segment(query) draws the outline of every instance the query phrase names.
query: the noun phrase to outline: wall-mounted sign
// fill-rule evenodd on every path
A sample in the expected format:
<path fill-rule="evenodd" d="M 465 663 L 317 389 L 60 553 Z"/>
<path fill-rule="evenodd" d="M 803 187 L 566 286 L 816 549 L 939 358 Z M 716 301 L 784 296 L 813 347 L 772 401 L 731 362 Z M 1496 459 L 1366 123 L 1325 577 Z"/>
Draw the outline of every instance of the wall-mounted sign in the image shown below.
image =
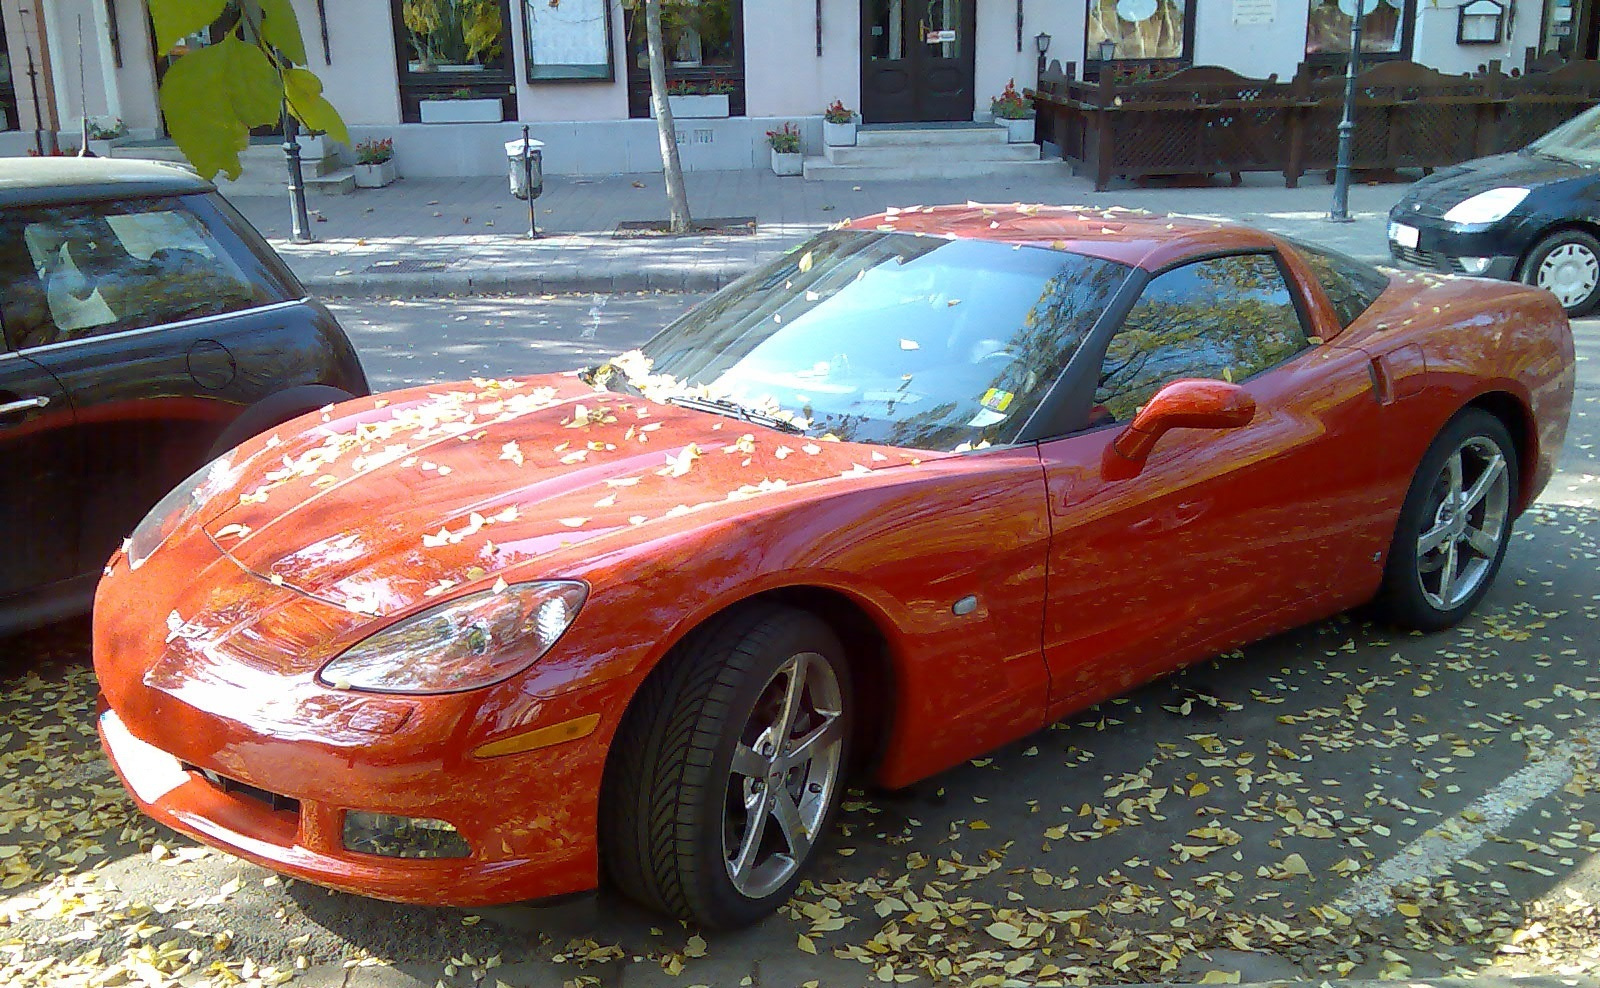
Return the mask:
<path fill-rule="evenodd" d="M 528 82 L 533 83 L 547 81 L 611 81 L 615 79 L 610 0 L 523 0 Z"/>
<path fill-rule="evenodd" d="M 957 41 L 957 30 L 929 30 L 926 34 L 926 43 L 933 44 L 953 43 Z"/>
<path fill-rule="evenodd" d="M 1238 25 L 1269 24 L 1275 21 L 1276 0 L 1233 0 L 1233 24 Z"/>

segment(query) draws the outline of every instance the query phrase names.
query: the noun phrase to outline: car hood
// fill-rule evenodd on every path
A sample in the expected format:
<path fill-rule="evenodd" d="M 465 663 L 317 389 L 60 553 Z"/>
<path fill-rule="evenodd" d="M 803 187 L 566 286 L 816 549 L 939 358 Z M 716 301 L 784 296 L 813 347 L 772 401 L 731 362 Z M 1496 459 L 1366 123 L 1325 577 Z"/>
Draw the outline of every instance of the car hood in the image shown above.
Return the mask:
<path fill-rule="evenodd" d="M 796 488 L 831 481 L 856 483 L 880 470 L 941 455 L 799 437 L 731 418 L 593 389 L 565 375 L 425 387 L 346 403 L 290 424 L 298 434 L 261 436 L 237 450 L 225 488 L 208 500 L 199 517 L 204 534 L 241 567 L 261 578 L 355 613 L 383 616 L 483 586 L 564 575 L 561 568 L 684 525 L 684 516 L 744 500 L 792 496 Z"/>
<path fill-rule="evenodd" d="M 1437 216 L 1470 197 L 1496 188 L 1512 186 L 1531 188 L 1592 175 L 1593 171 L 1581 165 L 1532 154 L 1517 152 L 1484 157 L 1439 170 L 1414 184 L 1394 207 L 1397 214 L 1409 212 L 1429 216 Z"/>

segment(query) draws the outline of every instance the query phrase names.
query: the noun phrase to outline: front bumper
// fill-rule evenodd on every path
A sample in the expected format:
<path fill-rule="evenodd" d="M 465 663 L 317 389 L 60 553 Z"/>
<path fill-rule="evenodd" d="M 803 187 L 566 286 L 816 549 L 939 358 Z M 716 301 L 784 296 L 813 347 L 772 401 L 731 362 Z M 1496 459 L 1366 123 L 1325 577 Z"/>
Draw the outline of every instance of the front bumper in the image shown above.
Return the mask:
<path fill-rule="evenodd" d="M 1515 280 L 1519 261 L 1527 245 L 1519 222 L 1512 220 L 1472 227 L 1462 227 L 1435 217 L 1423 216 L 1410 212 L 1390 214 L 1387 237 L 1390 256 L 1399 263 L 1442 273 L 1505 280 Z M 1475 271 L 1462 259 L 1487 259 L 1487 265 Z M 1404 228 L 1415 231 L 1414 241 L 1404 232 Z"/>

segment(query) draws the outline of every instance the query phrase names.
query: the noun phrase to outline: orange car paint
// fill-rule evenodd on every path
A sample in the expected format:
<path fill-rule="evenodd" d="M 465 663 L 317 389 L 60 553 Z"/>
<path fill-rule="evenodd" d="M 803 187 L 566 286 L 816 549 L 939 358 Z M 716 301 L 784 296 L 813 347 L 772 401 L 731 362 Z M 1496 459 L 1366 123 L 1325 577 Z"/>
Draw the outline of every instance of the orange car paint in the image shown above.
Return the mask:
<path fill-rule="evenodd" d="M 1400 274 L 1384 297 L 1343 333 L 1302 263 L 1287 257 L 1319 344 L 1239 388 L 1256 406 L 1250 427 L 1163 434 L 1133 471 L 1111 448 L 1123 427 L 1106 427 L 1027 446 L 948 454 L 819 441 L 587 387 L 571 376 L 436 385 L 347 403 L 244 444 L 232 458 L 239 475 L 134 572 L 119 552 L 97 592 L 93 651 L 106 704 L 130 733 L 184 762 L 299 801 L 298 813 L 217 788 L 193 770 L 163 792 L 148 761 L 113 749 L 111 758 L 146 813 L 210 844 L 318 884 L 400 901 L 473 905 L 592 889 L 600 871 L 595 828 L 607 749 L 634 690 L 673 645 L 713 614 L 756 595 L 804 589 L 824 613 L 851 607 L 878 629 L 888 673 L 864 709 L 884 730 L 875 779 L 894 787 L 925 777 L 1189 661 L 1365 601 L 1376 589 L 1404 491 L 1428 441 L 1461 406 L 1488 395 L 1525 415 L 1523 505 L 1548 481 L 1565 432 L 1574 379 L 1570 334 L 1549 296 L 1496 283 Z M 318 668 L 376 630 L 451 597 L 507 580 L 582 579 L 591 595 L 571 628 L 544 658 L 502 684 L 466 693 L 411 697 L 360 693 L 319 684 Z M 976 206 L 907 211 L 856 221 L 855 227 L 981 237 L 1076 250 L 1150 268 L 1214 250 L 1279 247 L 1275 238 L 1246 228 L 1102 210 Z M 393 860 L 344 850 L 339 837 L 346 809 L 443 819 L 457 826 L 474 853 L 461 860 Z M 582 736 L 491 757 L 529 733 L 584 720 Z M 958 617 L 951 603 L 971 594 L 979 607 Z"/>

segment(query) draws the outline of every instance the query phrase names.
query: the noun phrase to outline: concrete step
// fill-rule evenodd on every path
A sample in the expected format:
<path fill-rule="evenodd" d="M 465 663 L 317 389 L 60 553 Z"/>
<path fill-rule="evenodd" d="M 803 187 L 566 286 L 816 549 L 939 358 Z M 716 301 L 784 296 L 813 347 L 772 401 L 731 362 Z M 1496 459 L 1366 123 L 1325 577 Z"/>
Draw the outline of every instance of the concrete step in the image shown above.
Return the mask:
<path fill-rule="evenodd" d="M 948 161 L 924 158 L 912 164 L 889 167 L 833 164 L 825 156 L 807 156 L 803 163 L 803 177 L 810 180 L 853 181 L 875 181 L 909 179 L 938 179 L 988 177 L 1021 179 L 1031 177 L 1044 178 L 1071 175 L 1070 166 L 1059 159 L 1015 161 Z"/>
<path fill-rule="evenodd" d="M 975 125 L 943 128 L 908 128 L 896 127 L 879 129 L 870 127 L 858 128 L 857 147 L 878 147 L 912 145 L 1005 144 L 1007 140 L 1004 128 L 997 125 Z"/>
<path fill-rule="evenodd" d="M 219 175 L 215 181 L 218 190 L 230 199 L 240 197 L 274 197 L 287 195 L 287 172 L 269 173 L 264 170 L 253 173 L 247 169 L 236 182 Z M 350 168 L 341 168 L 322 175 L 306 174 L 305 187 L 309 195 L 348 195 L 356 190 L 354 170 Z"/>
<path fill-rule="evenodd" d="M 891 145 L 885 146 L 825 147 L 825 155 L 830 163 L 838 165 L 859 165 L 898 169 L 933 159 L 944 162 L 967 161 L 1020 161 L 1039 160 L 1040 146 L 1033 143 L 1002 143 L 966 143 L 931 145 Z"/>

